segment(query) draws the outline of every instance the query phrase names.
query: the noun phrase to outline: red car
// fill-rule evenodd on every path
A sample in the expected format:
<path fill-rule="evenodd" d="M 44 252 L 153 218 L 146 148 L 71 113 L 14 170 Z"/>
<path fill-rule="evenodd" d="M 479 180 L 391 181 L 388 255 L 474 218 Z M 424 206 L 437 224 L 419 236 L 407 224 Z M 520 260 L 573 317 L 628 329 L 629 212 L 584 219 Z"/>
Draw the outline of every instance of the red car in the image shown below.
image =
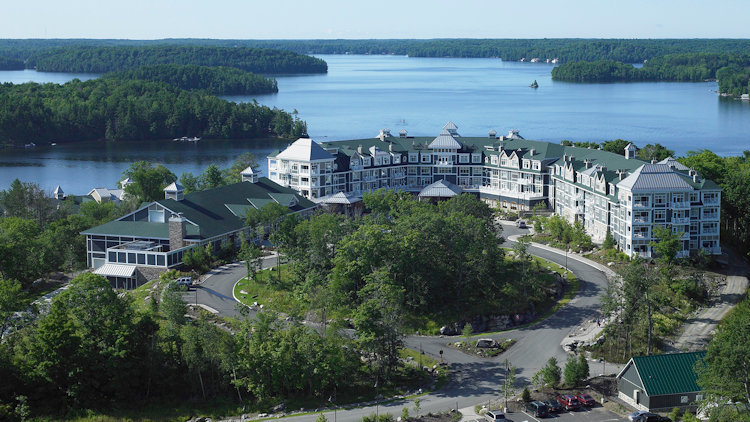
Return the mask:
<path fill-rule="evenodd" d="M 567 410 L 576 410 L 580 408 L 580 403 L 577 397 L 572 395 L 561 395 L 557 397 L 557 401 Z"/>
<path fill-rule="evenodd" d="M 587 407 L 593 407 L 597 404 L 593 397 L 588 394 L 584 393 L 582 393 L 577 395 L 579 402 L 583 405 Z"/>

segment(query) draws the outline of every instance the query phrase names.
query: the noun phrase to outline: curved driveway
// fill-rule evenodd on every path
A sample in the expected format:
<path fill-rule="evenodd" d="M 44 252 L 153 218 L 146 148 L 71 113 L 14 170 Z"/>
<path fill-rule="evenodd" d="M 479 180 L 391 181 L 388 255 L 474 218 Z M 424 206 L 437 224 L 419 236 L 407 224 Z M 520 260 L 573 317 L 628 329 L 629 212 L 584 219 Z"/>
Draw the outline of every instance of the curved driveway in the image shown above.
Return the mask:
<path fill-rule="evenodd" d="M 450 383 L 440 390 L 421 397 L 421 413 L 442 411 L 452 408 L 463 408 L 500 398 L 500 385 L 504 377 L 503 361 L 507 359 L 517 368 L 516 383 L 520 385 L 530 383 L 532 375 L 545 364 L 550 357 L 555 356 L 562 365 L 567 358 L 567 354 L 560 346 L 563 339 L 575 328 L 587 321 L 597 317 L 599 310 L 599 297 L 606 287 L 608 279 L 602 271 L 569 257 L 566 265 L 580 281 L 579 294 L 568 304 L 553 315 L 533 326 L 481 337 L 496 338 L 511 338 L 517 340 L 516 344 L 500 356 L 493 358 L 477 358 L 444 346 L 452 339 L 432 336 L 408 336 L 405 341 L 408 347 L 439 359 L 439 351 L 443 349 L 445 361 L 451 364 L 453 375 Z M 221 271 L 207 279 L 197 289 L 197 302 L 215 309 L 223 316 L 233 316 L 237 314 L 232 293 L 235 282 L 246 274 L 244 266 L 238 265 Z M 375 406 L 338 411 L 336 417 L 346 421 L 360 421 L 363 416 L 375 413 Z M 562 265 L 566 264 L 565 252 L 551 251 L 531 246 L 528 253 Z M 412 401 L 397 400 L 379 406 L 379 411 L 399 415 L 403 406 L 413 407 Z M 527 233 L 510 226 L 504 226 L 504 237 Z M 315 421 L 317 414 L 286 418 L 302 422 Z M 275 264 L 275 258 L 268 258 L 264 264 L 264 268 Z"/>

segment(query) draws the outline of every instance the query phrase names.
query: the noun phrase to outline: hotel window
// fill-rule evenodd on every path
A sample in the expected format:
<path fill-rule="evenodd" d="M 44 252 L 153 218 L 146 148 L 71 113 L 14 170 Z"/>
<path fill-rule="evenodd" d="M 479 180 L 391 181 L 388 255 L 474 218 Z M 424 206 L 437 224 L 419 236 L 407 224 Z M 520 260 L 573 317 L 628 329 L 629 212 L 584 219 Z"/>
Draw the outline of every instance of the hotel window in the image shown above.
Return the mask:
<path fill-rule="evenodd" d="M 481 154 L 472 154 L 472 162 L 475 163 L 481 163 Z"/>
<path fill-rule="evenodd" d="M 664 210 L 655 210 L 654 213 L 654 220 L 657 222 L 664 222 L 666 218 L 666 211 Z"/>
<path fill-rule="evenodd" d="M 424 163 L 429 163 L 430 161 L 430 155 L 422 155 L 422 160 L 420 160 Z"/>
<path fill-rule="evenodd" d="M 468 154 L 463 154 L 459 156 L 459 162 L 462 163 L 467 163 L 469 162 L 469 158 Z"/>
<path fill-rule="evenodd" d="M 525 169 L 529 169 L 530 165 L 529 166 L 529 161 L 527 160 L 523 160 L 523 168 Z"/>

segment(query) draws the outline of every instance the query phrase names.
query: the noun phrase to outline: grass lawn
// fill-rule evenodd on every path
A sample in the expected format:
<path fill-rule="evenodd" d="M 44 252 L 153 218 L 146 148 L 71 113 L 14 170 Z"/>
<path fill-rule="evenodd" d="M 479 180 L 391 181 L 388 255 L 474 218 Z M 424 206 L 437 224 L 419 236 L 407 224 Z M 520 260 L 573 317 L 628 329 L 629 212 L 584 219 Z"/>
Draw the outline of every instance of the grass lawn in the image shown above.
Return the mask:
<path fill-rule="evenodd" d="M 237 283 L 234 288 L 234 294 L 242 303 L 249 306 L 256 302 L 260 305 L 267 309 L 293 316 L 301 316 L 305 314 L 308 309 L 308 304 L 304 301 L 297 297 L 291 289 L 291 273 L 289 264 L 281 264 L 281 282 L 278 281 L 278 272 L 270 269 L 258 271 L 253 279 L 244 278 Z"/>

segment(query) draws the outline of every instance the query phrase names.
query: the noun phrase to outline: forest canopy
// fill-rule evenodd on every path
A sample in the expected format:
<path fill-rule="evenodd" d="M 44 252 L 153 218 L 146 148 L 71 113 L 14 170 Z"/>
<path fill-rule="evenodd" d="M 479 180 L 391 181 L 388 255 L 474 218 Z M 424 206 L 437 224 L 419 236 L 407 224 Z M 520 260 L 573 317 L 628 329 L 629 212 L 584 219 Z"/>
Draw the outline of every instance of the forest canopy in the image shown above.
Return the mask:
<path fill-rule="evenodd" d="M 263 137 L 298 137 L 307 132 L 305 123 L 287 112 L 252 103 L 233 103 L 205 93 L 182 90 L 164 83 L 104 78 L 85 81 L 75 80 L 61 85 L 29 83 L 17 85 L 7 83 L 0 86 L 0 142 L 8 144 L 54 140 L 58 142 L 94 140 L 161 140 L 184 136 L 196 136 L 224 139 L 243 139 Z"/>
<path fill-rule="evenodd" d="M 9 57 L 4 56 L 0 56 L 0 70 L 20 70 L 24 69 L 25 65 L 24 65 L 23 61 Z"/>
<path fill-rule="evenodd" d="M 34 40 L 5 39 L 0 41 L 0 54 L 23 60 L 53 47 L 63 47 L 70 48 L 76 46 L 102 47 L 107 46 L 194 46 L 260 48 L 285 50 L 303 54 L 386 54 L 407 55 L 411 57 L 498 57 L 504 60 L 517 61 L 523 58 L 559 59 L 561 63 L 572 61 L 616 60 L 626 63 L 635 63 L 669 54 L 704 52 L 721 53 L 744 53 L 750 50 L 750 40 L 734 39 L 453 39 L 329 40 L 229 40 L 207 39 L 131 40 L 57 39 Z"/>
<path fill-rule="evenodd" d="M 692 53 L 688 54 L 675 54 L 657 57 L 647 61 L 640 69 L 629 64 L 611 60 L 582 61 L 570 62 L 561 65 L 552 69 L 552 78 L 556 80 L 579 82 L 619 82 L 642 81 L 683 81 L 696 82 L 714 79 L 719 79 L 719 92 L 735 95 L 748 94 L 748 80 L 750 76 L 750 54 L 741 54 Z"/>
<path fill-rule="evenodd" d="M 77 46 L 40 50 L 32 54 L 25 63 L 27 67 L 47 72 L 103 73 L 130 69 L 141 66 L 163 64 L 175 64 L 207 66 L 224 66 L 236 68 L 250 72 L 270 74 L 309 73 L 327 73 L 327 64 L 320 59 L 287 51 L 257 48 L 237 47 L 238 48 L 195 46 L 159 45 L 155 46 L 129 46 L 107 47 Z"/>
<path fill-rule="evenodd" d="M 191 65 L 161 64 L 150 66 L 142 66 L 134 69 L 106 74 L 104 78 L 132 79 L 167 83 L 181 89 L 192 90 L 204 90 L 212 94 L 221 95 L 238 95 L 276 93 L 278 89 L 276 80 L 231 67 L 214 67 Z"/>

